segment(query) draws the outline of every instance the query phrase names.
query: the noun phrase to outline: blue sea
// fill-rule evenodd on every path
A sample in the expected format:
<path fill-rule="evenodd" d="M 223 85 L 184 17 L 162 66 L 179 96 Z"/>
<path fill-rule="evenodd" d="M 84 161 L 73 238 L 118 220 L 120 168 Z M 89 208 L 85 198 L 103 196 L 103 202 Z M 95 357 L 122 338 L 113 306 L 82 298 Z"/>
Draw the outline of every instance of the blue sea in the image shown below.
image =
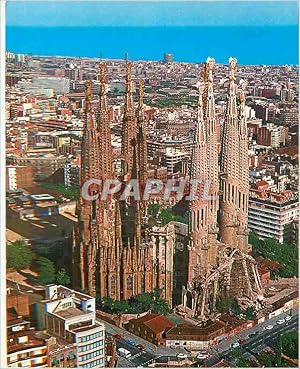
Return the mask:
<path fill-rule="evenodd" d="M 237 57 L 239 64 L 250 64 L 254 65 L 261 64 L 271 65 L 298 64 L 298 26 L 257 26 L 191 27 L 83 27 L 26 27 L 8 26 L 6 30 L 6 49 L 13 52 L 40 55 L 113 58 L 122 59 L 127 51 L 131 60 L 161 60 L 165 52 L 174 54 L 174 60 L 188 62 L 202 62 L 209 56 L 214 57 L 218 63 L 227 63 L 229 56 Z"/>

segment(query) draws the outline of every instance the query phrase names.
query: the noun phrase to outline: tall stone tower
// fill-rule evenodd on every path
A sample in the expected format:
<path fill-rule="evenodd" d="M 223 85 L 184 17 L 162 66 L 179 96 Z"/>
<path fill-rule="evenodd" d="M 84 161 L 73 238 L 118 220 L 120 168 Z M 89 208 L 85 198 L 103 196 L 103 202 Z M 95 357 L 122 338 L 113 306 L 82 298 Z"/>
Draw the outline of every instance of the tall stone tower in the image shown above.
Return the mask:
<path fill-rule="evenodd" d="M 244 93 L 241 94 L 240 114 L 239 115 L 237 104 L 237 88 L 234 73 L 237 63 L 236 59 L 230 58 L 229 92 L 226 115 L 223 132 L 220 164 L 221 176 L 221 188 L 222 194 L 220 204 L 220 241 L 234 246 L 244 252 L 248 252 L 247 232 L 247 216 L 249 177 L 247 130 L 245 112 L 245 101 Z"/>
<path fill-rule="evenodd" d="M 110 132 L 110 126 L 106 96 L 105 65 L 101 64 L 99 68 L 100 91 L 98 105 L 94 100 L 91 88 L 91 82 L 87 83 L 85 101 L 85 123 L 82 142 L 80 185 L 83 192 L 86 187 L 88 197 L 82 192 L 77 206 L 78 224 L 74 229 L 73 246 L 73 286 L 89 292 L 92 296 L 98 294 L 103 297 L 108 296 L 118 298 L 120 291 L 120 259 L 122 242 L 121 227 L 119 220 L 119 208 L 112 197 L 102 201 L 101 196 L 104 180 L 113 178 L 112 167 L 112 152 Z M 115 218 L 115 227 L 112 221 Z"/>
<path fill-rule="evenodd" d="M 249 254 L 251 247 L 248 243 L 247 214 L 248 194 L 248 153 L 247 130 L 245 114 L 245 95 L 244 91 L 245 83 L 242 84 L 239 107 L 237 100 L 237 89 L 234 73 L 237 63 L 236 59 L 230 58 L 229 63 L 230 69 L 227 107 L 225 116 L 221 148 L 220 165 L 218 169 L 218 156 L 214 104 L 212 71 L 214 63 L 214 59 L 208 58 L 204 68 L 204 84 L 200 84 L 199 93 L 198 113 L 191 167 L 191 180 L 200 178 L 201 183 L 208 181 L 209 189 L 203 193 L 203 186 L 200 186 L 199 196 L 190 202 L 189 213 L 189 244 L 187 250 L 189 263 L 188 268 L 186 285 L 183 289 L 182 300 L 184 306 L 190 308 L 190 314 L 204 320 L 212 316 L 216 311 L 216 300 L 224 298 L 237 298 L 240 303 L 246 305 L 252 304 L 260 293 L 261 285 L 255 261 Z M 218 232 L 217 215 L 218 208 L 220 221 Z"/>
<path fill-rule="evenodd" d="M 74 227 L 72 260 L 73 280 L 74 287 L 85 291 L 92 295 L 102 298 L 108 296 L 117 300 L 129 298 L 143 292 L 150 292 L 157 288 L 162 288 L 164 297 L 172 304 L 173 258 L 173 247 L 174 229 L 170 226 L 149 228 L 147 221 L 147 203 L 141 199 L 135 199 L 130 196 L 123 198 L 119 194 L 111 195 L 103 200 L 101 196 L 105 180 L 115 179 L 112 161 L 112 152 L 109 115 L 106 92 L 106 65 L 100 64 L 99 71 L 100 90 L 98 101 L 94 101 L 91 87 L 91 83 L 87 83 L 85 99 L 85 122 L 82 141 L 82 157 L 80 181 L 81 189 L 87 189 L 87 194 L 81 196 L 77 204 L 78 224 Z M 136 113 L 134 104 L 132 91 L 131 64 L 126 62 L 126 85 L 122 137 L 121 156 L 123 172 L 121 178 L 123 190 L 130 185 L 130 180 L 137 181 L 142 190 L 147 180 L 147 145 L 145 127 L 143 103 L 143 80 L 139 86 L 139 101 Z"/>

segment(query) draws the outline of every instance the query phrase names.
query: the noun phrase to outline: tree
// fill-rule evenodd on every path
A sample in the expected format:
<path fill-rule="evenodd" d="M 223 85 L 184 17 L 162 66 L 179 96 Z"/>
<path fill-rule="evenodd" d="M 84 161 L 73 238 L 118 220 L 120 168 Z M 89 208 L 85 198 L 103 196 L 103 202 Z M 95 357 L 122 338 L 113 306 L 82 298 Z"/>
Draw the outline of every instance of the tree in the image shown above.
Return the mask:
<path fill-rule="evenodd" d="M 102 307 L 103 307 L 105 311 L 112 312 L 113 312 L 114 306 L 115 301 L 112 298 L 108 297 L 104 297 L 102 301 Z"/>
<path fill-rule="evenodd" d="M 114 313 L 121 314 L 126 312 L 134 314 L 142 313 L 150 310 L 155 313 L 160 314 L 168 314 L 170 311 L 170 309 L 167 301 L 160 297 L 161 293 L 161 289 L 157 289 L 150 293 L 146 292 L 132 297 L 131 299 L 127 300 L 116 301 L 109 297 L 105 297 L 101 302 L 96 298 L 97 306 L 101 307 L 105 311 L 110 313 Z"/>
<path fill-rule="evenodd" d="M 17 240 L 17 241 L 10 243 L 7 244 L 6 253 L 7 268 L 22 269 L 28 268 L 31 266 L 34 255 L 33 251 L 32 251 L 30 246 L 23 240 Z"/>
<path fill-rule="evenodd" d="M 282 365 L 282 341 L 280 333 L 279 335 L 276 342 L 275 353 L 274 362 L 274 366 L 279 367 L 283 366 Z"/>
<path fill-rule="evenodd" d="M 264 351 L 259 355 L 258 359 L 262 366 L 267 367 L 273 367 L 273 358 L 271 354 L 265 351 Z"/>
<path fill-rule="evenodd" d="M 236 315 L 242 314 L 241 313 L 241 309 L 238 303 L 238 300 L 235 298 L 231 301 L 230 306 L 230 310 Z"/>
<path fill-rule="evenodd" d="M 281 244 L 277 240 L 271 239 L 260 240 L 254 232 L 251 232 L 249 236 L 249 241 L 253 247 L 252 252 L 254 257 L 260 256 L 267 259 L 277 262 L 282 266 L 276 270 L 272 272 L 272 278 L 277 276 L 289 278 L 294 277 L 298 277 L 298 246 L 294 244 L 285 243 Z"/>
<path fill-rule="evenodd" d="M 288 332 L 283 334 L 282 337 L 282 352 L 287 356 L 291 358 L 297 359 L 298 357 L 298 333 L 295 331 L 291 331 L 293 332 Z"/>
<path fill-rule="evenodd" d="M 44 257 L 39 257 L 38 261 L 36 262 L 38 263 L 39 277 L 38 276 L 39 281 L 43 284 L 47 284 L 52 283 L 55 279 L 55 268 L 53 262 L 48 259 Z"/>
<path fill-rule="evenodd" d="M 249 234 L 249 242 L 253 247 L 257 247 L 259 245 L 261 241 L 258 237 L 257 233 L 253 231 L 252 230 Z"/>
<path fill-rule="evenodd" d="M 157 215 L 159 211 L 160 207 L 160 205 L 156 203 L 151 203 L 150 205 L 149 203 L 148 210 L 148 215 L 155 218 Z"/>
<path fill-rule="evenodd" d="M 69 285 L 71 281 L 70 276 L 69 276 L 64 268 L 63 268 L 57 273 L 56 278 L 57 283 L 61 284 L 62 285 L 68 286 Z"/>
<path fill-rule="evenodd" d="M 165 315 L 169 313 L 170 313 L 170 309 L 167 301 L 163 299 L 160 299 L 156 300 L 153 306 L 152 311 L 153 312 L 157 314 Z"/>
<path fill-rule="evenodd" d="M 237 360 L 236 365 L 237 367 L 242 368 L 249 367 L 251 366 L 245 358 L 241 357 Z"/>
<path fill-rule="evenodd" d="M 160 219 L 162 226 L 164 226 L 168 224 L 170 222 L 174 220 L 174 216 L 171 209 L 170 208 L 166 208 L 162 210 L 160 214 Z"/>
<path fill-rule="evenodd" d="M 128 312 L 129 308 L 129 304 L 128 301 L 124 300 L 120 300 L 122 301 L 115 301 L 114 307 L 114 311 L 118 314 L 122 314 Z"/>
<path fill-rule="evenodd" d="M 243 312 L 247 320 L 254 320 L 256 317 L 254 310 L 254 308 L 253 307 L 249 307 Z"/>

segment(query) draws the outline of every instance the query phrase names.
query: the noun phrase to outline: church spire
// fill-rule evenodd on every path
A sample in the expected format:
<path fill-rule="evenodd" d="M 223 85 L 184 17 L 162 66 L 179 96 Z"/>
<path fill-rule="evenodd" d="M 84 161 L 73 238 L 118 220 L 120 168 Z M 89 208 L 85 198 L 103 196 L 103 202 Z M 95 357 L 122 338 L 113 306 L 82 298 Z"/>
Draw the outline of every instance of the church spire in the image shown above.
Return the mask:
<path fill-rule="evenodd" d="M 189 227 L 189 235 L 190 239 L 189 244 L 188 281 L 189 286 L 193 284 L 196 278 L 202 276 L 206 271 L 208 266 L 207 261 L 207 241 L 208 231 L 207 227 L 208 213 L 208 203 L 204 196 L 203 189 L 208 177 L 207 166 L 207 148 L 205 124 L 203 117 L 203 102 L 204 84 L 200 82 L 198 86 L 199 91 L 198 108 L 198 115 L 197 119 L 192 153 L 191 168 L 191 182 L 190 189 L 195 198 L 189 202 L 189 219 L 188 223 Z"/>
<path fill-rule="evenodd" d="M 94 116 L 93 100 L 92 85 L 90 81 L 86 83 L 85 98 L 85 121 L 83 135 L 82 139 L 81 166 L 81 186 L 88 180 L 94 178 L 99 178 L 99 156 L 98 137 L 98 133 L 96 127 Z"/>
<path fill-rule="evenodd" d="M 140 182 L 141 180 L 140 186 L 144 186 L 147 180 L 147 161 L 148 163 L 147 154 L 147 142 L 145 122 L 144 111 L 144 81 L 141 79 L 139 82 L 139 95 L 138 114 L 138 118 L 137 122 L 138 124 L 137 133 L 138 155 L 138 163 Z"/>
<path fill-rule="evenodd" d="M 99 95 L 98 118 L 98 122 L 97 126 L 99 133 L 99 142 L 101 157 L 100 163 L 101 169 L 101 178 L 107 178 L 111 179 L 113 174 L 112 163 L 112 151 L 111 140 L 110 125 L 109 112 L 107 102 L 106 89 L 107 91 L 106 82 L 106 70 L 107 68 L 105 63 L 101 63 L 103 64 L 99 64 L 99 74 L 98 78 L 100 83 Z"/>
<path fill-rule="evenodd" d="M 132 89 L 132 64 L 126 61 L 126 71 L 125 94 L 125 98 L 123 119 L 122 130 L 122 138 L 121 153 L 123 157 L 123 176 L 131 172 L 133 160 L 133 145 L 136 139 L 136 119 L 134 111 L 134 107 Z"/>
<path fill-rule="evenodd" d="M 209 232 L 212 236 L 212 240 L 210 240 L 211 246 L 216 238 L 217 230 L 218 193 L 219 191 L 218 164 L 218 149 L 217 130 L 215 114 L 215 106 L 213 86 L 213 69 L 215 65 L 215 59 L 208 57 L 204 67 L 204 72 L 205 92 L 203 96 L 204 112 L 204 117 L 206 129 L 207 141 L 208 175 L 208 180 L 207 184 L 209 189 L 208 193 L 211 198 L 209 205 L 209 218 L 208 222 Z"/>
<path fill-rule="evenodd" d="M 222 242 L 230 244 L 231 243 L 237 243 L 237 234 L 239 201 L 240 177 L 240 136 L 238 124 L 238 119 L 236 89 L 235 78 L 234 74 L 236 67 L 237 60 L 234 58 L 230 58 L 229 61 L 230 70 L 229 77 L 229 85 L 227 106 L 223 129 L 222 145 L 221 150 L 221 162 L 220 166 L 222 175 L 221 182 L 222 197 L 220 203 L 221 212 L 220 221 L 220 238 Z"/>
<path fill-rule="evenodd" d="M 235 81 L 235 74 L 234 74 L 236 69 L 237 59 L 235 58 L 230 58 L 229 61 L 230 70 L 229 77 L 229 93 L 227 107 L 227 111 L 226 115 L 230 118 L 232 124 L 236 124 L 237 122 L 236 118 L 238 114 L 237 109 L 237 102 L 236 89 L 237 89 Z"/>
<path fill-rule="evenodd" d="M 245 98 L 247 82 L 241 79 L 240 84 L 241 88 L 240 95 L 239 124 L 240 147 L 239 150 L 240 174 L 239 177 L 240 181 L 239 194 L 239 204 L 238 202 L 239 210 L 238 214 L 239 228 L 238 232 L 239 242 L 239 246 L 244 252 L 248 252 L 248 207 L 249 185 L 249 170 L 248 147 L 247 120 L 245 108 L 246 106 L 245 102 L 246 98 Z"/>

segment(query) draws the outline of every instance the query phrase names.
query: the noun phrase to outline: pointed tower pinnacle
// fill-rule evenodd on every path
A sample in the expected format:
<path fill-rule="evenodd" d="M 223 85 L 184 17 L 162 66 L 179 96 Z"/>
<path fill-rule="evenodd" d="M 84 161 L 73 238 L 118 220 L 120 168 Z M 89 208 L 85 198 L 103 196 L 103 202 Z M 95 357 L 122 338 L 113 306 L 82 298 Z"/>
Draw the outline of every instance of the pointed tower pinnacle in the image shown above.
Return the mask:
<path fill-rule="evenodd" d="M 144 113 L 144 81 L 141 79 L 139 82 L 139 98 L 138 111 L 138 115 L 137 124 L 138 122 L 137 132 L 138 160 L 139 176 L 139 180 L 141 181 L 140 185 L 143 187 L 146 183 L 148 175 L 147 170 L 148 164 L 147 166 L 148 161 L 147 156 L 147 142 L 145 122 Z"/>
<path fill-rule="evenodd" d="M 231 57 L 229 60 L 230 69 L 229 78 L 230 82 L 229 87 L 226 113 L 223 130 L 221 153 L 221 161 L 220 165 L 222 177 L 221 178 L 221 185 L 222 197 L 220 203 L 221 212 L 220 221 L 220 240 L 225 243 L 237 246 L 238 208 L 238 196 L 240 185 L 240 136 L 238 124 L 238 118 L 236 88 L 234 72 L 236 68 L 237 60 Z"/>
<path fill-rule="evenodd" d="M 210 197 L 209 210 L 209 220 L 208 222 L 209 232 L 212 236 L 210 242 L 211 244 L 216 239 L 217 231 L 218 230 L 217 225 L 218 197 L 219 188 L 218 167 L 218 152 L 217 131 L 215 113 L 215 106 L 213 86 L 213 69 L 215 65 L 215 59 L 209 57 L 206 61 L 204 70 L 205 92 L 203 99 L 204 99 L 204 119 L 206 124 L 207 144 L 208 170 L 208 186 L 209 190 L 208 193 Z M 212 253 L 209 255 L 213 256 Z"/>
<path fill-rule="evenodd" d="M 238 217 L 239 227 L 238 233 L 239 243 L 239 247 L 243 252 L 248 252 L 248 208 L 249 186 L 249 168 L 248 145 L 247 122 L 245 107 L 245 91 L 247 86 L 247 82 L 241 79 L 240 84 L 241 88 L 240 95 L 239 127 L 240 145 L 239 153 L 240 169 L 240 181 L 238 205 L 239 207 Z"/>
<path fill-rule="evenodd" d="M 85 121 L 82 142 L 81 165 L 81 187 L 87 180 L 95 178 L 99 178 L 99 169 L 100 165 L 99 160 L 98 133 L 96 127 L 94 116 L 93 100 L 92 85 L 90 81 L 86 83 L 85 100 Z"/>
<path fill-rule="evenodd" d="M 133 144 L 136 137 L 136 120 L 134 110 L 134 105 L 132 91 L 132 71 L 131 73 L 132 66 L 130 62 L 126 62 L 126 73 L 125 96 L 124 113 L 123 117 L 122 132 L 122 140 L 121 153 L 125 162 L 123 166 L 123 175 L 131 172 L 132 165 L 133 161 Z"/>
<path fill-rule="evenodd" d="M 195 199 L 191 200 L 189 206 L 189 235 L 190 239 L 189 248 L 188 277 L 188 285 L 191 286 L 195 280 L 205 274 L 208 266 L 207 238 L 208 234 L 208 228 L 207 224 L 208 216 L 208 203 L 204 195 L 204 186 L 208 178 L 207 163 L 207 147 L 205 123 L 203 117 L 203 100 L 204 86 L 203 82 L 198 84 L 199 94 L 197 120 L 192 154 L 191 177 L 191 191 L 194 195 Z"/>
<path fill-rule="evenodd" d="M 101 175 L 102 179 L 106 178 L 111 179 L 113 175 L 112 162 L 112 147 L 111 142 L 110 123 L 106 92 L 107 89 L 106 84 L 106 77 L 105 73 L 107 68 L 105 63 L 101 63 L 103 64 L 99 64 L 99 80 L 100 84 L 99 95 L 98 120 L 97 126 L 99 133 L 99 142 L 101 157 L 100 165 Z"/>

